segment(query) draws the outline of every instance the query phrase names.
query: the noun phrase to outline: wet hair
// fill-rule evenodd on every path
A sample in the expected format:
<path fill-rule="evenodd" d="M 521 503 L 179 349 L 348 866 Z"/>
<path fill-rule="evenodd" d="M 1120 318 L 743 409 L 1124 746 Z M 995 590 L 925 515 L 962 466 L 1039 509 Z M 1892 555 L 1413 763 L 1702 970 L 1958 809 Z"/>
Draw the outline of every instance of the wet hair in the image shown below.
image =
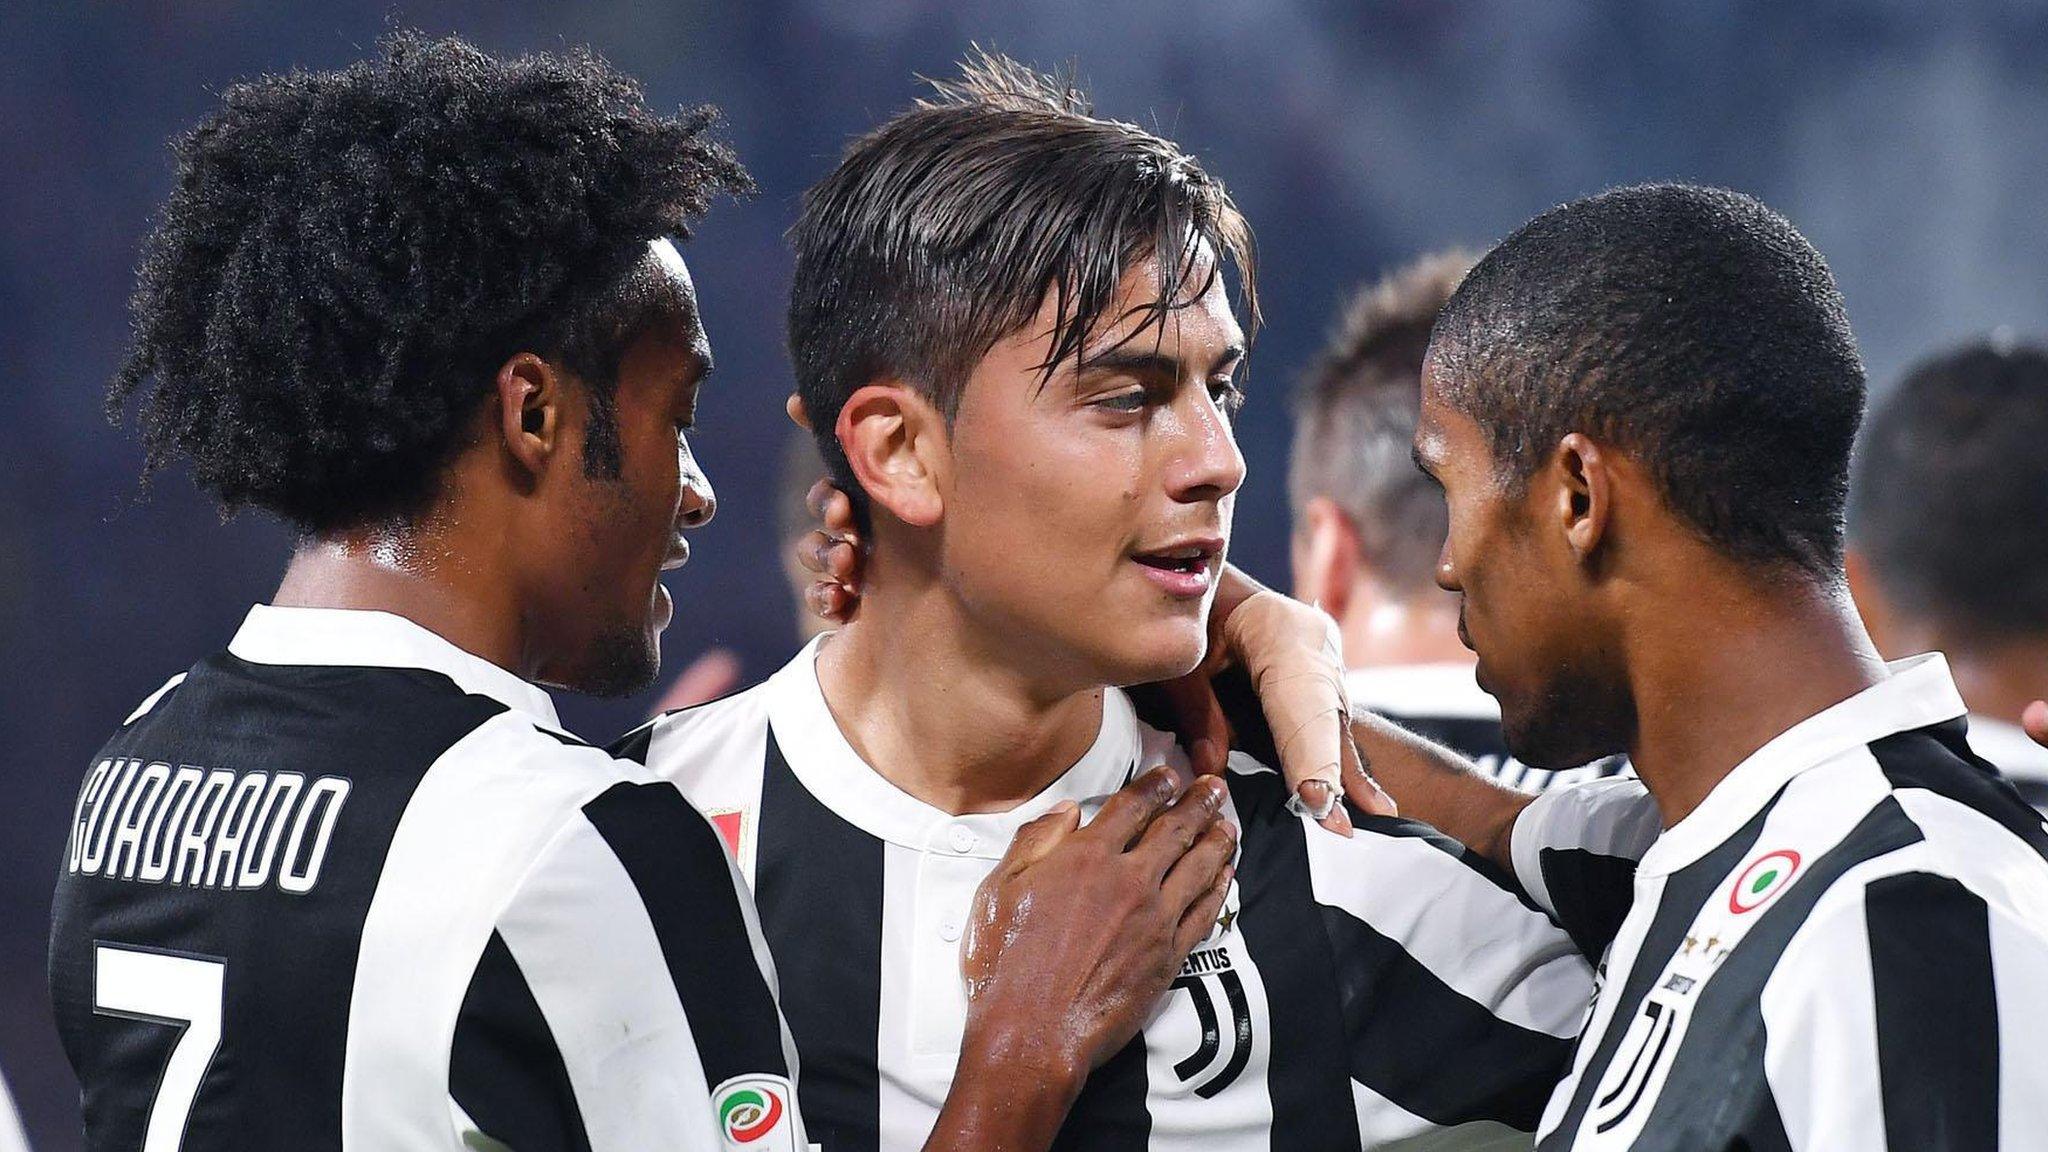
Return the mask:
<path fill-rule="evenodd" d="M 648 255 L 650 240 L 686 235 L 715 194 L 745 190 L 748 179 L 728 149 L 709 135 L 717 112 L 705 106 L 662 117 L 645 108 L 638 85 L 586 51 L 496 59 L 459 40 L 394 33 L 377 57 L 337 71 L 267 76 L 228 88 L 216 112 L 175 143 L 176 184 L 147 241 L 133 301 L 134 344 L 109 393 L 110 414 L 137 396 L 149 476 L 180 455 L 226 512 L 256 506 L 314 533 L 415 516 L 435 498 L 442 469 L 466 442 L 500 365 L 521 350 L 546 356 L 584 381 L 592 407 L 585 465 L 596 475 L 616 475 L 619 463 L 612 395 L 620 355 L 653 324 L 680 319 L 688 305 Z"/>
<path fill-rule="evenodd" d="M 976 50 L 955 79 L 931 83 L 931 95 L 855 141 L 835 170 L 807 193 L 791 235 L 797 258 L 787 326 L 796 379 L 825 461 L 864 519 L 867 503 L 834 432 L 839 411 L 854 391 L 878 379 L 894 376 L 916 389 L 952 420 L 970 372 L 996 342 L 1029 322 L 1050 294 L 1059 311 L 1044 377 L 1077 356 L 1098 332 L 1126 317 L 1110 314 L 1122 277 L 1142 260 L 1155 263 L 1162 291 L 1149 309 L 1153 319 L 1202 294 L 1227 265 L 1236 268 L 1249 330 L 1258 323 L 1252 235 L 1224 188 L 1174 143 L 1127 123 L 1097 117 L 1071 78 L 1040 73 L 1002 56 Z M 1212 262 L 1195 259 L 1203 243 L 1216 255 Z"/>
<path fill-rule="evenodd" d="M 1419 415 L 1421 371 L 1433 323 L 1473 261 L 1467 252 L 1448 252 L 1429 255 L 1393 272 L 1352 296 L 1322 353 L 1303 378 L 1295 399 L 1295 425 L 1289 473 L 1289 499 L 1297 525 L 1305 522 L 1307 502 L 1318 497 L 1330 500 L 1352 521 L 1366 559 L 1389 586 L 1405 594 L 1435 593 L 1434 567 L 1449 524 L 1443 491 L 1412 464 L 1411 446 Z"/>
<path fill-rule="evenodd" d="M 1978 340 L 1916 364 L 1875 407 L 1859 444 L 1850 483 L 1849 537 L 1898 610 L 1973 643 L 2048 634 L 2048 348 Z"/>
<path fill-rule="evenodd" d="M 1634 456 L 1655 477 L 1667 506 L 1721 553 L 1764 569 L 1839 580 L 1850 453 L 1864 403 L 1865 377 L 1840 294 L 1822 256 L 1788 221 L 1752 197 L 1726 190 L 1660 183 L 1616 189 L 1547 211 L 1518 229 L 1473 267 L 1438 319 L 1431 350 L 1432 370 L 1448 404 L 1474 419 L 1489 439 L 1497 468 L 1511 484 L 1526 482 L 1566 433 L 1581 431 Z"/>

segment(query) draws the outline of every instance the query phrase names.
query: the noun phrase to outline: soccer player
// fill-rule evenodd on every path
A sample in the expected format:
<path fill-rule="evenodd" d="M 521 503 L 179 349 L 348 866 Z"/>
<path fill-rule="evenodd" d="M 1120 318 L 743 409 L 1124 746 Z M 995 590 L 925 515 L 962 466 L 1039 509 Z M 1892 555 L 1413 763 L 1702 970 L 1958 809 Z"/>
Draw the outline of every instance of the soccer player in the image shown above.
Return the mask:
<path fill-rule="evenodd" d="M 274 604 L 254 607 L 230 644 L 149 695 L 86 767 L 56 894 L 50 971 L 60 1033 L 79 1080 L 89 1149 L 804 1149 L 808 1142 L 791 1084 L 797 1072 L 753 910 L 711 826 L 667 783 L 564 732 L 542 684 L 603 694 L 647 685 L 671 606 L 658 574 L 688 557 L 681 531 L 711 519 L 715 500 L 685 441 L 711 361 L 690 277 L 674 245 L 714 195 L 746 187 L 740 166 L 706 133 L 711 111 L 655 116 L 629 81 L 586 54 L 494 60 L 457 41 L 397 35 L 380 60 L 240 84 L 180 146 L 177 186 L 150 243 L 136 300 L 136 345 L 114 388 L 116 402 L 139 392 L 151 467 L 181 456 L 224 508 L 274 512 L 301 533 Z M 1221 789 L 1198 789 L 1169 809 L 1176 782 L 1155 772 L 1111 800 L 1097 831 L 1024 846 L 988 890 L 961 1067 L 932 1146 L 1045 1148 L 1065 1111 L 1069 1079 L 1119 1049 L 1223 904 L 1231 834 L 1213 822 Z"/>
<path fill-rule="evenodd" d="M 1007 60 L 982 57 L 924 102 L 861 138 L 804 201 L 789 319 L 798 386 L 841 487 L 858 501 L 873 533 L 857 617 L 748 693 L 658 719 L 619 746 L 678 783 L 720 828 L 755 892 L 803 1065 L 801 1087 L 813 1136 L 829 1149 L 910 1148 L 925 1138 L 954 1079 L 972 987 L 960 979 L 961 948 L 989 930 L 971 898 L 1005 850 L 1070 834 L 1100 796 L 1156 765 L 1182 762 L 1171 737 L 1140 722 L 1120 686 L 1182 675 L 1200 662 L 1243 465 L 1230 428 L 1247 339 L 1225 293 L 1233 270 L 1251 300 L 1250 231 L 1217 182 L 1172 142 L 1090 113 L 1078 92 Z M 1569 940 L 1495 872 L 1422 825 L 1360 813 L 1348 838 L 1289 810 L 1289 789 L 1269 766 L 1232 757 L 1227 808 L 1242 834 L 1235 882 L 1223 911 L 1135 1041 L 1087 1079 L 1067 1118 L 1062 1148 L 1361 1149 L 1423 1137 L 1525 1145 L 1591 994 L 1590 969 Z"/>
<path fill-rule="evenodd" d="M 1970 711 L 1968 739 L 1973 749 L 1997 765 L 2035 807 L 2048 810 L 2048 752 L 2028 739 L 2018 723 L 2024 708 L 2048 683 L 2048 452 L 2048 349 L 1983 340 L 1943 353 L 1913 366 L 1877 408 L 1863 432 L 1851 474 L 1847 574 L 1856 603 L 1879 649 L 1890 656 L 1937 650 L 1946 654 Z"/>
<path fill-rule="evenodd" d="M 1469 254 L 1454 251 L 1425 256 L 1355 295 L 1297 396 L 1288 488 L 1293 519 L 1292 556 L 1296 597 L 1330 612 L 1341 632 L 1349 700 L 1468 756 L 1506 785 L 1539 788 L 1618 774 L 1627 768 L 1619 756 L 1560 771 L 1533 768 L 1510 757 L 1502 737 L 1498 704 L 1476 682 L 1472 657 L 1458 635 L 1458 602 L 1435 585 L 1433 575 L 1447 520 L 1442 491 L 1414 467 L 1410 450 L 1419 410 L 1421 365 L 1435 318 L 1473 261 Z"/>
<path fill-rule="evenodd" d="M 1451 525 L 1436 576 L 1461 602 L 1482 685 L 1500 700 L 1509 748 L 1534 765 L 1571 764 L 1626 750 L 1642 781 L 1599 781 L 1530 798 L 1499 790 L 1369 718 L 1358 729 L 1375 768 L 1402 804 L 1516 870 L 1526 890 L 1603 960 L 1601 987 L 1569 1073 L 1544 1114 L 1539 1149 L 2048 1148 L 2048 840 L 2039 817 L 1965 741 L 1965 706 L 1939 654 L 1884 665 L 1863 630 L 1844 583 L 1843 510 L 1865 379 L 1839 294 L 1821 256 L 1786 220 L 1746 195 L 1658 184 L 1611 191 L 1540 214 L 1479 261 L 1438 319 L 1427 358 L 1416 458 L 1446 489 Z"/>

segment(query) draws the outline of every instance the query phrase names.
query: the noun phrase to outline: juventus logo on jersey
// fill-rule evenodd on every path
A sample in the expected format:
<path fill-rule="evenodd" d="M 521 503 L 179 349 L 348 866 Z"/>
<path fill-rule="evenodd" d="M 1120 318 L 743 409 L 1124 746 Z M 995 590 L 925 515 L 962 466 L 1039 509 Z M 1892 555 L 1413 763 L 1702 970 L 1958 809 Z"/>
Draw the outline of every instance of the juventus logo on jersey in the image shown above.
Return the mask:
<path fill-rule="evenodd" d="M 1661 999 L 1654 995 L 1646 999 L 1597 1094 L 1591 1117 L 1596 1132 L 1604 1134 L 1623 1124 L 1646 1098 L 1655 1098 L 1649 1087 L 1658 1079 L 1668 1058 L 1675 1055 L 1676 1047 L 1672 1042 L 1684 1009 L 1679 1001 Z M 1683 989 L 1672 989 L 1682 995 L 1692 987 L 1688 981 Z"/>
<path fill-rule="evenodd" d="M 1184 963 L 1181 976 L 1170 986 L 1176 991 L 1185 990 L 1191 995 L 1202 1037 L 1196 1051 L 1174 1064 L 1174 1070 L 1183 1083 L 1194 1083 L 1194 1091 L 1204 1099 L 1213 1098 L 1237 1080 L 1250 1060 L 1253 1044 L 1253 1024 L 1249 1000 L 1239 974 L 1233 970 L 1227 949 L 1198 950 Z M 1222 1054 L 1223 1038 L 1215 992 L 1220 992 L 1231 1014 L 1231 1048 L 1228 1056 L 1212 1074 Z"/>

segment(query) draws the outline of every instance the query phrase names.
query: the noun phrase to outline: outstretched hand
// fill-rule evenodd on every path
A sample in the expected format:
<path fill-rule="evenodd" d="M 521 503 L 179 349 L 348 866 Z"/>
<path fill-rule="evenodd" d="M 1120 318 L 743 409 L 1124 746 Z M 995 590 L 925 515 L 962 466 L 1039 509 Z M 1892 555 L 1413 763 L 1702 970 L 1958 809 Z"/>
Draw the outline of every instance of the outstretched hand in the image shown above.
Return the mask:
<path fill-rule="evenodd" d="M 1349 730 L 1349 707 L 1342 683 L 1343 668 L 1334 625 L 1325 613 L 1262 586 L 1232 566 L 1224 566 L 1210 620 L 1210 655 L 1202 667 L 1185 677 L 1149 688 L 1147 693 L 1163 703 L 1198 775 L 1222 775 L 1232 743 L 1231 729 L 1214 688 L 1213 677 L 1234 665 L 1248 672 L 1277 751 L 1278 765 L 1295 796 L 1294 807 L 1339 834 L 1349 835 L 1353 827 L 1340 796 L 1370 814 L 1394 815 L 1396 805 L 1371 777 Z M 851 500 L 828 480 L 820 480 L 807 494 L 807 505 L 821 526 L 797 542 L 799 563 L 818 578 L 807 589 L 806 602 L 814 613 L 836 623 L 848 623 L 858 612 L 867 546 L 857 529 Z"/>

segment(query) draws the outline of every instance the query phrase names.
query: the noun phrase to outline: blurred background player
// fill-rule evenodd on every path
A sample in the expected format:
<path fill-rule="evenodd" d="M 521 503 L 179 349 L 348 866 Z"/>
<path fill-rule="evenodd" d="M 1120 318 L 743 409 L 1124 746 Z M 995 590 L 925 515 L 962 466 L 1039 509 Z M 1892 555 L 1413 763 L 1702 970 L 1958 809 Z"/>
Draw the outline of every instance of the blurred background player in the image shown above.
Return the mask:
<path fill-rule="evenodd" d="M 2027 738 L 2020 726 L 2022 711 L 2048 685 L 2048 349 L 1997 338 L 1957 347 L 1919 362 L 1874 408 L 1860 440 L 1850 480 L 1848 575 L 1854 598 L 1878 648 L 1890 658 L 1937 650 L 1945 654 L 1967 705 L 1971 748 L 1998 766 L 2033 805 L 2048 811 L 2048 751 Z"/>
<path fill-rule="evenodd" d="M 1499 705 L 1476 682 L 1474 656 L 1460 636 L 1461 602 L 1436 584 L 1436 567 L 1448 520 L 1442 489 L 1414 465 L 1411 448 L 1419 410 L 1422 363 L 1435 319 L 1475 259 L 1469 252 L 1451 251 L 1423 257 L 1354 295 L 1319 359 L 1304 378 L 1295 399 L 1295 427 L 1288 481 L 1294 527 L 1291 545 L 1295 596 L 1328 611 L 1340 628 L 1350 701 L 1460 752 L 1504 784 L 1533 789 L 1625 772 L 1626 758 L 1610 757 L 1587 766 L 1556 771 L 1533 768 L 1510 757 L 1501 733 Z"/>

